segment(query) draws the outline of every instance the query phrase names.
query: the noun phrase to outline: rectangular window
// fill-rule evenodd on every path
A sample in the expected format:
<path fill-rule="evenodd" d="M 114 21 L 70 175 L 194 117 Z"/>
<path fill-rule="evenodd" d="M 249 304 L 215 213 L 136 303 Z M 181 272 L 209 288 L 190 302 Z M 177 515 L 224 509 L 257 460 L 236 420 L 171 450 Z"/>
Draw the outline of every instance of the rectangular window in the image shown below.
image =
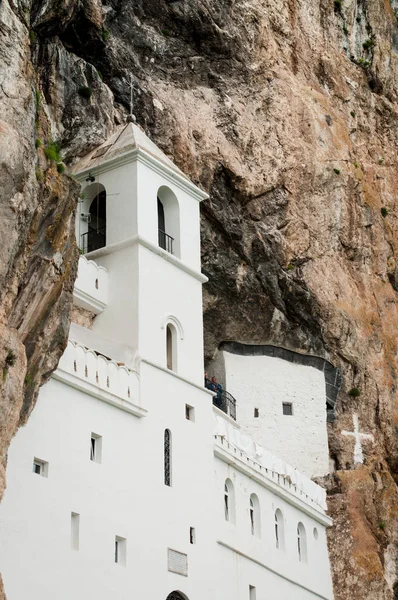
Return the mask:
<path fill-rule="evenodd" d="M 190 544 L 195 544 L 196 542 L 196 534 L 195 529 L 194 527 L 190 527 Z"/>
<path fill-rule="evenodd" d="M 185 407 L 185 415 L 187 420 L 194 421 L 195 419 L 195 414 L 194 407 L 191 406 L 186 404 Z"/>
<path fill-rule="evenodd" d="M 123 566 L 127 565 L 126 564 L 126 539 L 118 536 L 115 536 L 115 563 L 117 563 Z"/>
<path fill-rule="evenodd" d="M 33 465 L 33 472 L 43 477 L 48 477 L 48 462 L 40 460 L 41 459 L 34 458 Z"/>
<path fill-rule="evenodd" d="M 97 463 L 101 463 L 102 457 L 102 438 L 99 434 L 91 433 L 90 446 L 90 460 Z"/>
<path fill-rule="evenodd" d="M 256 600 L 256 590 L 255 586 L 249 585 L 249 600 Z"/>
<path fill-rule="evenodd" d="M 77 513 L 72 512 L 71 515 L 71 548 L 75 550 L 79 550 L 79 531 L 80 519 L 80 515 Z"/>
<path fill-rule="evenodd" d="M 254 417 L 257 418 L 259 417 L 259 410 L 258 408 L 254 408 Z"/>
<path fill-rule="evenodd" d="M 283 410 L 283 415 L 293 416 L 293 404 L 291 403 L 284 402 L 283 404 L 282 402 Z"/>

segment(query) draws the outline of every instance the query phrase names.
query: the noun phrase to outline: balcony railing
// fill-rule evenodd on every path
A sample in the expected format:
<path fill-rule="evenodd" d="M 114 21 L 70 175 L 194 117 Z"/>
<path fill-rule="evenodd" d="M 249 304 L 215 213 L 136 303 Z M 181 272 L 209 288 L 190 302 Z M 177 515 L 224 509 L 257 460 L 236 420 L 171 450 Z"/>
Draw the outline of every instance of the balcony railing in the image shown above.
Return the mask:
<path fill-rule="evenodd" d="M 174 254 L 173 250 L 173 246 L 174 238 L 167 234 L 159 228 L 158 233 L 158 242 L 159 246 L 171 254 Z"/>
<path fill-rule="evenodd" d="M 106 227 L 98 228 L 90 228 L 87 232 L 81 235 L 81 248 L 84 254 L 88 253 L 106 246 Z"/>
<path fill-rule="evenodd" d="M 218 384 L 206 379 L 205 383 L 205 387 L 210 390 L 214 392 L 213 401 L 213 405 L 217 407 L 234 420 L 236 420 L 236 399 L 227 391 L 222 389 L 222 387 Z"/>

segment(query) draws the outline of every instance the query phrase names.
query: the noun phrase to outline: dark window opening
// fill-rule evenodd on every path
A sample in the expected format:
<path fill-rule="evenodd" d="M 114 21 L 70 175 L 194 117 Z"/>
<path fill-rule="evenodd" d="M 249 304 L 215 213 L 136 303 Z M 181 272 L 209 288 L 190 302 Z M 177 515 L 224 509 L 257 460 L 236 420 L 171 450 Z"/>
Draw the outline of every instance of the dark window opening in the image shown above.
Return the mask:
<path fill-rule="evenodd" d="M 106 246 L 106 191 L 102 189 L 94 198 L 90 205 L 89 214 L 88 231 L 82 237 L 83 252 L 88 253 Z"/>
<path fill-rule="evenodd" d="M 254 417 L 257 418 L 259 417 L 259 410 L 258 408 L 254 408 Z"/>
<path fill-rule="evenodd" d="M 166 429 L 164 433 L 164 482 L 166 486 L 171 486 L 171 434 L 170 430 Z"/>
<path fill-rule="evenodd" d="M 293 416 L 293 404 L 291 403 L 283 403 L 283 415 Z"/>

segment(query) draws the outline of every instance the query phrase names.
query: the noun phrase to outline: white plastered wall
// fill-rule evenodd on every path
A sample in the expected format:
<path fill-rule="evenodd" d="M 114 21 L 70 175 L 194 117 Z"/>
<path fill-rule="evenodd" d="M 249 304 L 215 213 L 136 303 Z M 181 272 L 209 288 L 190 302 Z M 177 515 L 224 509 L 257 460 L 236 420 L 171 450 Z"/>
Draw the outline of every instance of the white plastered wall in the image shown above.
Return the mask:
<path fill-rule="evenodd" d="M 326 396 L 324 374 L 315 368 L 291 363 L 283 359 L 265 356 L 243 356 L 223 351 L 226 389 L 237 399 L 237 420 L 243 433 L 250 435 L 255 441 L 290 464 L 309 477 L 321 476 L 328 473 L 328 445 L 326 419 Z M 293 416 L 282 415 L 282 402 L 293 403 Z M 254 417 L 254 408 L 259 410 L 259 418 Z"/>

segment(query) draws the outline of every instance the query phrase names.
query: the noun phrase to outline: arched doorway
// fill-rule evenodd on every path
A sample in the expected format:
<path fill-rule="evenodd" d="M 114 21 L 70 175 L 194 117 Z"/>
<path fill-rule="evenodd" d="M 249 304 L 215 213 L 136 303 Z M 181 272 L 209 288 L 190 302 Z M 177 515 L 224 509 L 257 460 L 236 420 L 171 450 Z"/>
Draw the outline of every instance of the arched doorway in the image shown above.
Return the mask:
<path fill-rule="evenodd" d="M 85 203 L 88 209 L 88 213 L 82 213 L 81 217 L 87 224 L 87 231 L 82 236 L 82 249 L 85 254 L 106 246 L 106 190 L 102 184 L 96 183 L 88 187 L 86 194 L 86 199 Z"/>
<path fill-rule="evenodd" d="M 173 591 L 168 595 L 166 600 L 188 600 L 188 598 L 184 595 L 177 591 Z"/>

